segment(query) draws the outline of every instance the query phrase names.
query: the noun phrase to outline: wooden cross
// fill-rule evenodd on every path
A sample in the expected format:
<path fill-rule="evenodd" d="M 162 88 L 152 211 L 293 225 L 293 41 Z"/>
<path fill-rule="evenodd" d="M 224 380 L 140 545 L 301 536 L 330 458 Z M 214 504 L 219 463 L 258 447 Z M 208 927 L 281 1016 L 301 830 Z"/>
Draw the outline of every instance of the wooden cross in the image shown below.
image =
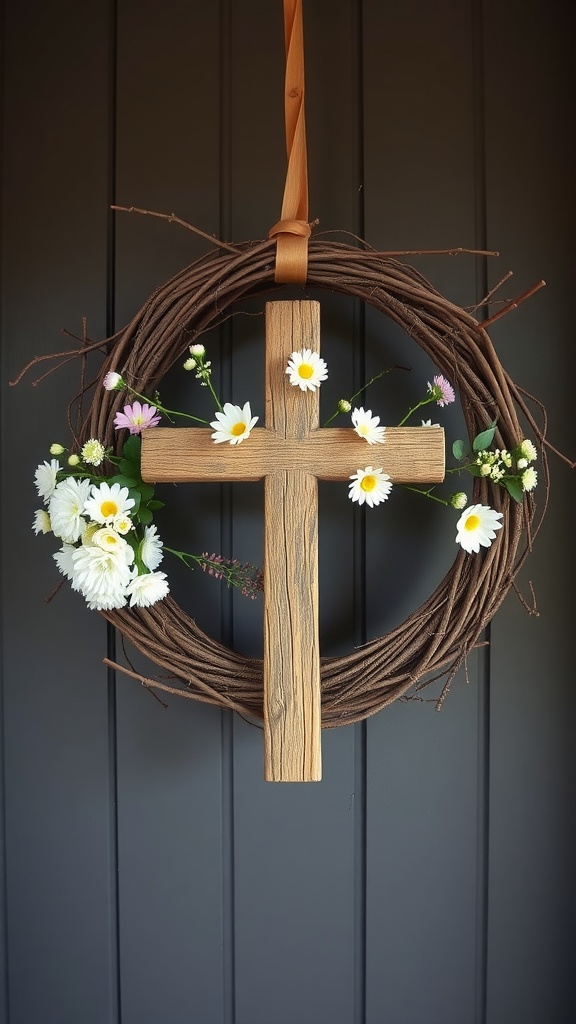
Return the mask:
<path fill-rule="evenodd" d="M 317 479 L 348 481 L 351 475 L 368 464 L 382 468 L 395 483 L 438 483 L 444 479 L 444 430 L 435 428 L 387 428 L 385 444 L 370 447 L 352 428 L 319 428 L 319 394 L 292 386 L 285 371 L 291 352 L 306 348 L 320 352 L 319 303 L 314 301 L 281 301 L 266 304 L 266 426 L 256 427 L 242 444 L 213 443 L 211 428 L 159 428 L 142 433 L 142 477 L 148 482 L 238 481 L 265 479 L 264 632 L 264 704 L 265 780 L 270 781 L 316 781 L 321 779 L 320 660 L 318 626 L 317 517 Z"/>

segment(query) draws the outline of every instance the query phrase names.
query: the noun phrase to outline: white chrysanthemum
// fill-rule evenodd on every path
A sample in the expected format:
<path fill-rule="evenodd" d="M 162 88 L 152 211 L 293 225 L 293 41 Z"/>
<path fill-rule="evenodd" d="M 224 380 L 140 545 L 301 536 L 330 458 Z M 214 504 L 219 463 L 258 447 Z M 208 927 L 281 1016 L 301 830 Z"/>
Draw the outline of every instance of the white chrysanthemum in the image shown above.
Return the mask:
<path fill-rule="evenodd" d="M 385 441 L 385 434 L 386 428 L 383 426 L 378 426 L 381 417 L 373 416 L 371 410 L 365 411 L 363 407 L 353 409 L 351 419 L 356 433 L 370 444 L 383 444 Z"/>
<path fill-rule="evenodd" d="M 141 543 L 140 550 L 140 558 L 147 568 L 152 571 L 156 569 L 163 559 L 163 547 L 161 539 L 157 534 L 157 529 L 154 524 L 144 529 L 144 537 Z"/>
<path fill-rule="evenodd" d="M 71 557 L 73 565 L 73 575 L 72 584 L 74 588 L 80 591 L 87 601 L 89 608 L 96 610 L 105 610 L 123 607 L 126 602 L 126 591 L 132 577 L 132 572 L 126 560 L 115 551 L 106 551 L 94 544 L 80 547 L 74 551 Z"/>
<path fill-rule="evenodd" d="M 450 504 L 454 509 L 461 510 L 465 508 L 468 502 L 468 495 L 464 492 L 457 492 L 451 495 Z"/>
<path fill-rule="evenodd" d="M 479 553 L 480 546 L 489 547 L 496 536 L 496 531 L 502 528 L 502 523 L 498 521 L 503 518 L 503 514 L 494 510 L 488 506 L 477 504 L 469 506 L 458 520 L 456 540 L 464 550 L 470 553 Z"/>
<path fill-rule="evenodd" d="M 132 547 L 123 538 L 120 534 L 110 527 L 102 527 L 94 532 L 91 539 L 92 544 L 96 545 L 102 550 L 116 554 L 116 556 L 125 560 L 127 564 L 131 564 L 134 559 L 134 552 Z"/>
<path fill-rule="evenodd" d="M 226 402 L 222 411 L 215 414 L 216 420 L 209 424 L 216 430 L 211 436 L 214 443 L 222 443 L 227 441 L 232 444 L 238 444 L 248 437 L 259 417 L 251 415 L 250 402 L 246 402 L 243 408 Z"/>
<path fill-rule="evenodd" d="M 190 346 L 189 349 L 191 355 L 200 358 L 204 356 L 206 352 L 204 344 L 197 343 Z"/>
<path fill-rule="evenodd" d="M 74 564 L 72 560 L 72 556 L 77 549 L 73 544 L 64 544 L 60 550 L 53 555 L 55 561 L 59 570 L 68 580 L 72 581 L 74 576 Z"/>
<path fill-rule="evenodd" d="M 421 421 L 422 425 L 422 427 L 440 427 L 440 423 L 432 423 L 431 419 L 427 420 L 423 420 Z"/>
<path fill-rule="evenodd" d="M 86 521 L 82 518 L 85 503 L 90 489 L 90 481 L 86 479 L 77 479 L 73 477 L 68 477 L 57 485 L 49 504 L 49 512 L 53 533 L 65 543 L 76 543 L 86 528 Z"/>
<path fill-rule="evenodd" d="M 36 510 L 32 527 L 36 535 L 40 533 L 45 534 L 50 533 L 52 530 L 49 513 L 44 508 L 39 510 Z"/>
<path fill-rule="evenodd" d="M 111 524 L 117 517 L 126 515 L 135 504 L 134 500 L 130 498 L 128 488 L 122 486 L 117 482 L 110 485 L 105 481 L 99 485 L 92 485 L 89 498 L 85 501 L 84 512 L 92 520 L 103 525 Z"/>
<path fill-rule="evenodd" d="M 83 446 L 81 450 L 81 456 L 84 463 L 95 466 L 99 466 L 102 462 L 105 456 L 106 450 L 103 444 L 97 439 L 91 437 Z"/>
<path fill-rule="evenodd" d="M 104 377 L 103 382 L 103 386 L 107 391 L 118 390 L 122 389 L 124 386 L 124 382 L 122 377 L 117 371 L 109 371 Z"/>
<path fill-rule="evenodd" d="M 304 349 L 292 352 L 285 372 L 289 375 L 290 384 L 299 387 L 304 391 L 308 390 L 315 391 L 328 376 L 326 362 L 315 352 L 310 349 Z"/>
<path fill-rule="evenodd" d="M 349 498 L 361 505 L 366 502 L 369 507 L 374 507 L 388 498 L 392 488 L 390 477 L 379 468 L 374 470 L 372 466 L 368 466 L 364 469 L 358 469 L 357 473 L 349 478 L 353 481 L 349 486 Z"/>
<path fill-rule="evenodd" d="M 166 597 L 169 592 L 169 588 L 166 574 L 162 572 L 152 572 L 134 577 L 127 588 L 127 594 L 130 598 L 130 606 L 145 607 L 152 605 Z"/>
<path fill-rule="evenodd" d="M 524 439 L 518 447 L 517 452 L 518 456 L 526 459 L 528 463 L 537 459 L 537 450 L 533 442 L 528 439 Z"/>
<path fill-rule="evenodd" d="M 46 461 L 38 466 L 35 472 L 35 483 L 38 494 L 43 500 L 45 504 L 47 504 L 55 490 L 57 483 L 57 473 L 62 467 L 57 459 L 53 459 L 49 462 Z"/>
<path fill-rule="evenodd" d="M 529 467 L 524 470 L 521 479 L 522 487 L 524 491 L 530 491 L 534 489 L 537 483 L 537 471 L 533 467 Z"/>

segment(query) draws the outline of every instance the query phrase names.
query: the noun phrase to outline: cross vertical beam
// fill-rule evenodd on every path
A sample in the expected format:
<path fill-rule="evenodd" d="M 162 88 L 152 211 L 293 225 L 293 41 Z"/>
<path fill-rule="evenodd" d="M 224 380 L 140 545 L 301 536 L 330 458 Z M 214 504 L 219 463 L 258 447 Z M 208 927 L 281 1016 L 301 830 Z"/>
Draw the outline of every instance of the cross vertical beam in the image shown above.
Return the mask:
<path fill-rule="evenodd" d="M 279 469 L 267 474 L 265 481 L 265 524 L 264 590 L 266 595 L 264 626 L 264 735 L 265 777 L 267 781 L 320 781 L 321 775 L 320 658 L 318 616 L 318 501 L 316 476 L 303 469 Z M 319 427 L 319 393 L 290 386 L 285 371 L 291 352 L 307 347 L 319 353 L 320 345 L 319 303 L 306 301 L 267 303 L 266 310 L 266 426 L 284 438 L 305 443 L 310 433 Z"/>

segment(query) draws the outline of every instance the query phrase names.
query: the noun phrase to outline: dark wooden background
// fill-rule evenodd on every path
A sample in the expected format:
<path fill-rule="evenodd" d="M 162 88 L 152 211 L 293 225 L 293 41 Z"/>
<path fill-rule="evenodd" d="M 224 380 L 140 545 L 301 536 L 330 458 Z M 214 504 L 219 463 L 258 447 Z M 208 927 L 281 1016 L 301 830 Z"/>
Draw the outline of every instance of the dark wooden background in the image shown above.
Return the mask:
<path fill-rule="evenodd" d="M 574 481 L 564 464 L 553 460 L 550 511 L 520 586 L 529 601 L 532 579 L 541 616 L 531 618 L 512 594 L 490 627 L 490 648 L 474 653 L 438 715 L 432 703 L 401 702 L 366 723 L 324 734 L 324 781 L 318 785 L 264 785 L 260 730 L 213 708 L 173 699 L 166 711 L 135 682 L 107 677 L 101 658 L 111 649 L 104 621 L 65 588 L 50 605 L 44 600 L 57 582 L 50 539 L 32 537 L 33 471 L 54 439 L 66 443 L 65 404 L 78 381 L 72 364 L 37 386 L 7 387 L 28 357 L 65 347 L 61 327 L 101 337 L 130 318 L 153 288 L 206 250 L 203 242 L 181 228 L 148 218 L 108 212 L 112 201 L 177 214 L 207 231 L 231 240 L 263 237 L 279 216 L 284 170 L 282 106 L 283 46 L 281 0 L 84 0 L 6 0 L 4 5 L 3 380 L 3 650 L 4 864 L 0 1022 L 12 1024 L 574 1024 Z M 550 438 L 574 455 L 574 309 L 573 5 L 554 0 L 310 0 L 305 4 L 311 209 L 322 228 L 355 232 L 382 249 L 464 246 L 500 249 L 500 260 L 440 257 L 413 260 L 439 288 L 462 305 L 472 305 L 511 268 L 515 273 L 504 294 L 514 298 L 543 276 L 548 287 L 492 329 L 506 369 L 548 406 Z M 322 489 L 322 640 L 325 653 L 341 652 L 402 620 L 437 583 L 454 558 L 452 515 L 406 493 L 365 517 L 355 514 L 344 487 Z M 392 360 L 410 363 L 413 373 L 375 386 L 370 401 L 393 423 L 434 369 L 387 322 L 340 296 L 322 295 L 323 346 L 334 372 L 323 389 L 324 409 Z M 160 533 L 173 546 L 228 552 L 258 562 L 261 556 L 261 493 L 257 487 L 171 490 Z M 168 567 L 174 592 L 209 632 L 250 653 L 259 652 L 261 609 L 203 577 Z M 208 342 L 225 396 L 261 406 L 262 309 L 254 306 Z M 176 400 L 195 400 L 194 383 L 178 371 L 167 384 Z M 454 437 L 458 413 L 443 418 Z"/>

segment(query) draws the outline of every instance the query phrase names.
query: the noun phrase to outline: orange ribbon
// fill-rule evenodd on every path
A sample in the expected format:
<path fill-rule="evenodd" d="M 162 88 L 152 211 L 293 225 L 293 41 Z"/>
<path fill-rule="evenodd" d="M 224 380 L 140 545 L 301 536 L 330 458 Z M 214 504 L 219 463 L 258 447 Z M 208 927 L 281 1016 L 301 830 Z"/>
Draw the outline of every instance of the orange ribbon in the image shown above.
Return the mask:
<path fill-rule="evenodd" d="M 284 18 L 286 61 L 285 92 L 285 121 L 288 164 L 280 221 L 270 230 L 269 237 L 277 237 L 275 279 L 276 283 L 304 283 L 307 277 L 308 255 L 308 239 L 311 233 L 308 221 L 308 185 L 304 98 L 304 57 L 302 11 L 302 0 L 284 0 Z"/>

